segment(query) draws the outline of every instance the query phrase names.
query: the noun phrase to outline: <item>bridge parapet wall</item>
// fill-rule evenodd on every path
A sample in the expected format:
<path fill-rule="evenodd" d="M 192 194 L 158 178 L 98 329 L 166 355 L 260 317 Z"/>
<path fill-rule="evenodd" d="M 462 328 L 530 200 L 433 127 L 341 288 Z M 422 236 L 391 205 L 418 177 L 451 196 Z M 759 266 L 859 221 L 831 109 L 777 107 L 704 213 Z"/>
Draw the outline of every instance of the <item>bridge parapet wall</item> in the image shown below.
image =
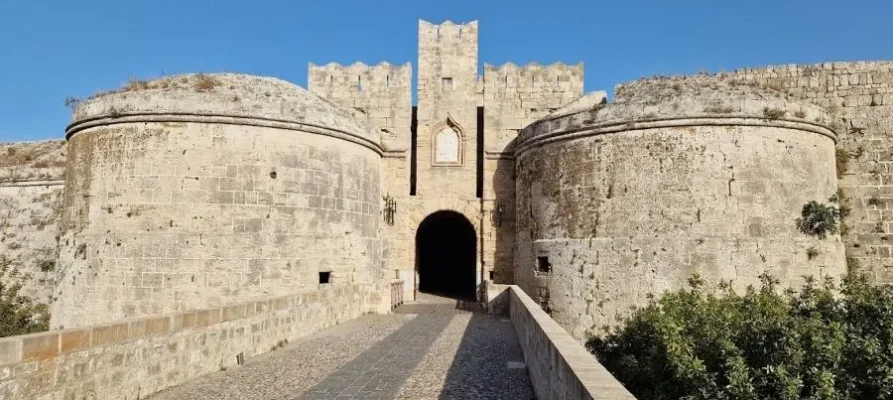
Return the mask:
<path fill-rule="evenodd" d="M 635 399 L 619 381 L 615 378 L 577 341 L 544 311 L 519 286 L 511 285 L 505 290 L 509 297 L 510 316 L 520 342 L 531 381 L 537 398 L 546 399 Z"/>
<path fill-rule="evenodd" d="M 9 400 L 26 399 L 84 398 L 91 399 L 132 399 L 141 398 L 208 373 L 236 365 L 240 360 L 276 349 L 286 342 L 357 317 L 368 311 L 381 311 L 381 293 L 366 286 L 351 285 L 223 307 L 129 320 L 110 324 L 11 337 L 0 339 L 0 398 Z"/>

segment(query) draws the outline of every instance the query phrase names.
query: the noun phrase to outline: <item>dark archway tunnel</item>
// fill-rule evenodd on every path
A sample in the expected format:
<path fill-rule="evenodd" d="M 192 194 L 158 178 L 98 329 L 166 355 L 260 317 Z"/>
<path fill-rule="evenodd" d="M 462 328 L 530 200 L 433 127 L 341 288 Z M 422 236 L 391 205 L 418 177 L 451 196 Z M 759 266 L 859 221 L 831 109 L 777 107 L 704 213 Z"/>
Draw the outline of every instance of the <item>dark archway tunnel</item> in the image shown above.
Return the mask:
<path fill-rule="evenodd" d="M 416 266 L 419 276 L 419 291 L 421 292 L 465 299 L 474 299 L 476 291 L 476 248 L 477 242 L 476 231 L 472 223 L 461 214 L 451 211 L 439 211 L 430 215 L 420 224 L 416 236 Z"/>

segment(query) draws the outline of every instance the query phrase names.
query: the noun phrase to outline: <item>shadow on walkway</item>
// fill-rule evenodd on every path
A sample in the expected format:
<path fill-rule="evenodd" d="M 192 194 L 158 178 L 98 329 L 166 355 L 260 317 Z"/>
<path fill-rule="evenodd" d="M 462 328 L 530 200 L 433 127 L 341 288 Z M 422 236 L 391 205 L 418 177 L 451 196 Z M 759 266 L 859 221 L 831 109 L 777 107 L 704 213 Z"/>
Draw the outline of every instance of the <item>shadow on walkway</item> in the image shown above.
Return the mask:
<path fill-rule="evenodd" d="M 523 354 L 513 326 L 506 316 L 491 315 L 481 312 L 475 312 L 465 330 L 458 349 L 447 373 L 444 387 L 438 399 L 443 400 L 468 399 L 516 399 L 527 400 L 535 398 L 524 363 Z"/>

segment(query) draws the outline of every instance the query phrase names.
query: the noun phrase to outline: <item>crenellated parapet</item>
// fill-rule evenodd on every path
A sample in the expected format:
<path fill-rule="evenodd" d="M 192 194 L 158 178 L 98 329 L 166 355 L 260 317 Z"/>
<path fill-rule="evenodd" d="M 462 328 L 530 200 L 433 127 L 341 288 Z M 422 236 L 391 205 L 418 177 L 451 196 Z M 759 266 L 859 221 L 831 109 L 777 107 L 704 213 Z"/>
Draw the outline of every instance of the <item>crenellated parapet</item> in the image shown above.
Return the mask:
<path fill-rule="evenodd" d="M 717 75 L 750 81 L 762 86 L 773 88 L 824 106 L 837 107 L 849 107 L 893 105 L 893 61 L 859 61 L 857 62 L 831 62 L 808 65 L 798 65 L 792 64 L 771 66 L 756 68 L 742 68 L 729 73 L 721 73 Z"/>
<path fill-rule="evenodd" d="M 486 137 L 486 151 L 492 155 L 505 152 L 510 143 L 515 137 L 520 129 L 583 95 L 583 63 L 571 65 L 560 63 L 542 65 L 535 63 L 521 66 L 511 63 L 500 66 L 485 65 L 483 79 Z"/>
<path fill-rule="evenodd" d="M 412 72 L 412 64 L 393 65 L 386 62 L 370 65 L 359 62 L 347 66 L 335 63 L 323 65 L 309 64 L 308 86 L 310 91 L 353 111 L 360 117 L 368 120 L 370 126 L 379 131 L 386 149 L 392 151 L 404 151 L 409 148 L 410 138 Z"/>

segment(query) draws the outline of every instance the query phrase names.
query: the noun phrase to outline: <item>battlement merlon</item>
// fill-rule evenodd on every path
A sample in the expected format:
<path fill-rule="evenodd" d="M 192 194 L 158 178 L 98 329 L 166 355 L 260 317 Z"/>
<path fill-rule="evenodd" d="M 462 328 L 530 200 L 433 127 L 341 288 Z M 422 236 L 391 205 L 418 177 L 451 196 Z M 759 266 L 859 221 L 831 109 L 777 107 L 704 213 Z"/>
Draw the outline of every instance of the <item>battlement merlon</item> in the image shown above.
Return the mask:
<path fill-rule="evenodd" d="M 418 94 L 420 110 L 448 107 L 453 107 L 478 93 L 478 44 L 479 40 L 478 21 L 473 21 L 460 25 L 447 20 L 441 24 L 433 24 L 423 20 L 419 20 L 418 61 Z M 449 94 L 442 93 L 443 82 L 448 82 L 452 89 Z M 437 119 L 444 117 L 438 114 Z M 435 106 L 435 100 L 439 105 Z"/>
<path fill-rule="evenodd" d="M 396 151 L 408 150 L 410 143 L 410 126 L 412 107 L 412 64 L 394 65 L 384 62 L 372 66 L 359 62 L 346 66 L 336 63 L 329 63 L 325 65 L 308 64 L 308 88 L 311 92 L 367 118 L 371 126 L 380 131 L 383 145 L 387 150 Z"/>
<path fill-rule="evenodd" d="M 584 68 L 583 63 L 569 65 L 560 62 L 548 65 L 533 63 L 521 66 L 512 63 L 496 66 L 485 64 L 482 81 L 485 124 L 485 148 L 488 154 L 502 154 L 508 152 L 512 142 L 522 128 L 583 96 L 584 84 Z"/>
<path fill-rule="evenodd" d="M 432 41 L 447 40 L 455 41 L 462 40 L 473 40 L 476 45 L 478 34 L 478 21 L 474 20 L 463 24 L 458 24 L 451 21 L 447 20 L 440 24 L 436 24 L 420 19 L 418 32 L 420 40 L 434 40 Z"/>
<path fill-rule="evenodd" d="M 531 63 L 519 66 L 513 63 L 508 63 L 498 66 L 484 64 L 483 86 L 485 91 L 492 91 L 500 89 L 512 88 L 520 90 L 540 89 L 552 92 L 560 91 L 569 93 L 573 100 L 583 95 L 584 75 L 584 64 L 580 62 L 576 64 L 567 64 L 560 62 L 547 65 L 542 65 L 538 63 Z"/>
<path fill-rule="evenodd" d="M 329 63 L 325 65 L 308 64 L 308 89 L 312 92 L 327 98 L 331 95 L 338 97 L 340 93 L 355 93 L 354 97 L 372 97 L 384 94 L 391 95 L 400 95 L 411 90 L 412 76 L 412 63 L 406 63 L 402 65 L 395 65 L 385 62 L 374 65 L 368 65 L 360 62 L 345 66 L 337 63 Z"/>

